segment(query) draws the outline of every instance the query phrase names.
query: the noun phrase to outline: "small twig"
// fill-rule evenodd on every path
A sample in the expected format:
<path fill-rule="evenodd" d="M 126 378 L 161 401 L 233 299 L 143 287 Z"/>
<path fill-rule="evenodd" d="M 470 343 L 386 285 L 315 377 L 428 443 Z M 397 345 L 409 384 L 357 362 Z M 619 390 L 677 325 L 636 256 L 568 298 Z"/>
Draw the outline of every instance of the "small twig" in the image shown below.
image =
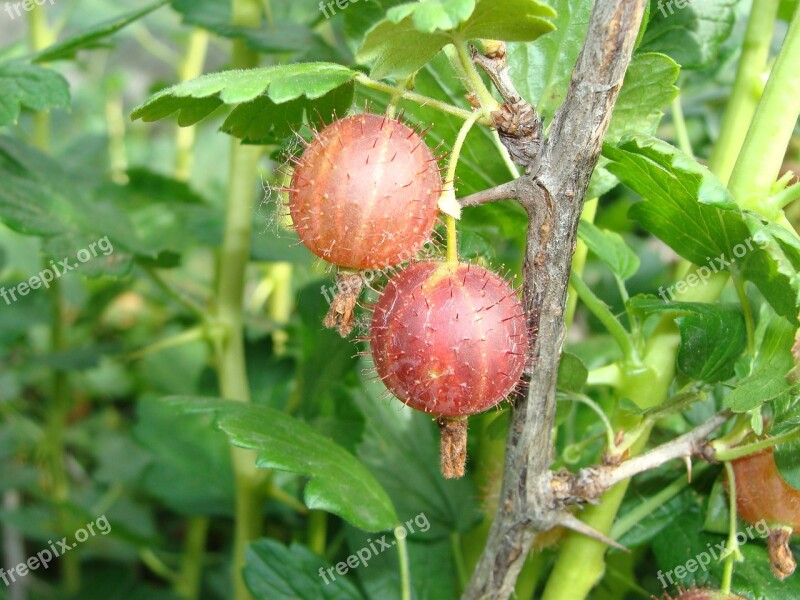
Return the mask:
<path fill-rule="evenodd" d="M 542 121 L 535 108 L 522 98 L 516 89 L 510 77 L 506 59 L 505 48 L 501 44 L 501 48 L 496 48 L 487 55 L 481 55 L 472 47 L 472 60 L 483 68 L 504 100 L 503 104 L 491 114 L 499 137 L 508 150 L 509 154 L 516 164 L 522 165 L 529 171 L 536 171 L 542 140 Z"/>
<path fill-rule="evenodd" d="M 556 476 L 553 483 L 557 501 L 564 504 L 571 504 L 595 501 L 613 486 L 636 475 L 656 468 L 672 460 L 702 454 L 705 438 L 729 419 L 729 412 L 723 411 L 691 431 L 648 452 L 625 461 L 617 465 L 607 465 L 583 468 L 576 475 Z"/>
<path fill-rule="evenodd" d="M 518 199 L 517 180 L 513 180 L 506 183 L 470 195 L 457 200 L 462 209 L 464 207 L 478 206 L 487 203 L 507 199 Z"/>

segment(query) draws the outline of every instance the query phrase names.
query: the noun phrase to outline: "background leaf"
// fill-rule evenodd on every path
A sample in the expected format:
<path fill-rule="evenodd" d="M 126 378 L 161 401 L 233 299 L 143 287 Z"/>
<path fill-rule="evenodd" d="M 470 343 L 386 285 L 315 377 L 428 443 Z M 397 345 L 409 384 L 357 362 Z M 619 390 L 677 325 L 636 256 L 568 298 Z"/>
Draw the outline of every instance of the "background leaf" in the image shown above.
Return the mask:
<path fill-rule="evenodd" d="M 630 303 L 633 309 L 645 315 L 657 313 L 674 313 L 681 337 L 677 360 L 678 368 L 685 374 L 693 379 L 710 383 L 727 380 L 734 375 L 734 364 L 746 347 L 746 337 L 744 320 L 740 310 L 736 307 L 683 302 L 668 302 L 642 297 L 631 298 Z"/>
<path fill-rule="evenodd" d="M 395 508 L 383 488 L 356 458 L 329 439 L 321 435 L 305 424 L 269 407 L 221 401 L 210 402 L 195 398 L 178 397 L 169 401 L 184 412 L 219 412 L 218 425 L 236 446 L 257 450 L 259 467 L 287 471 L 311 478 L 304 492 L 307 507 L 325 510 L 336 514 L 365 531 L 379 531 L 389 529 L 397 523 Z"/>
<path fill-rule="evenodd" d="M 246 552 L 246 565 L 244 569 L 244 577 L 250 591 L 257 600 L 288 600 L 292 599 L 305 600 L 356 600 L 364 598 L 350 582 L 335 571 L 333 576 L 327 574 L 324 579 L 318 574 L 320 568 L 327 569 L 329 564 L 302 545 L 294 543 L 287 547 L 277 541 L 270 539 L 260 539 L 250 544 Z"/>
<path fill-rule="evenodd" d="M 17 123 L 22 107 L 41 112 L 53 108 L 67 108 L 70 104 L 69 86 L 66 80 L 58 73 L 50 69 L 21 62 L 0 63 L 0 126 Z"/>
<path fill-rule="evenodd" d="M 699 69 L 708 65 L 716 59 L 722 44 L 729 36 L 735 22 L 738 0 L 707 0 L 687 2 L 681 7 L 672 2 L 654 0 L 651 5 L 651 17 L 639 49 L 643 52 L 660 52 L 670 56 L 685 69 Z"/>
<path fill-rule="evenodd" d="M 589 221 L 581 220 L 578 231 L 580 238 L 594 254 L 598 256 L 617 276 L 624 280 L 629 278 L 635 274 L 639 267 L 640 262 L 637 256 L 618 233 L 607 230 L 602 230 Z"/>

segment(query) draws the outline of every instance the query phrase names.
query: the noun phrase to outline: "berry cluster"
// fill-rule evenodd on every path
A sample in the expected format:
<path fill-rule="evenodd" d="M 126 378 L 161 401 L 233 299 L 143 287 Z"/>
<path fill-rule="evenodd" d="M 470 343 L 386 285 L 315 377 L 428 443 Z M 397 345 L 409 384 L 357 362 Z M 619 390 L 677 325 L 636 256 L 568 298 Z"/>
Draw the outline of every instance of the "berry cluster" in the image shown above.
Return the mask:
<path fill-rule="evenodd" d="M 502 277 L 480 266 L 462 263 L 457 260 L 413 262 L 390 279 L 374 309 L 369 337 L 373 359 L 379 375 L 389 390 L 407 405 L 437 418 L 442 434 L 442 472 L 447 477 L 462 477 L 466 456 L 466 417 L 486 410 L 498 404 L 516 388 L 525 366 L 528 345 L 524 312 L 516 293 Z M 324 323 L 346 335 L 352 330 L 354 309 L 361 289 L 359 271 L 396 267 L 431 238 L 438 215 L 438 202 L 444 188 L 437 160 L 418 132 L 392 117 L 362 113 L 335 121 L 317 134 L 296 162 L 289 194 L 289 210 L 300 239 L 316 255 L 339 268 L 339 277 L 348 283 L 333 301 Z"/>

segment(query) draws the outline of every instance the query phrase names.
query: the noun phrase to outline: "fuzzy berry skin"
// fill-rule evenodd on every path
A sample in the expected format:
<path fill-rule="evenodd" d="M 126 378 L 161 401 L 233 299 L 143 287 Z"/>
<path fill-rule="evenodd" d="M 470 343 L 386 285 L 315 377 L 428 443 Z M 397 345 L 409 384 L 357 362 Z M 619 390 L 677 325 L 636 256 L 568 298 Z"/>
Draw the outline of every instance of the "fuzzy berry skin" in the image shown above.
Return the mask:
<path fill-rule="evenodd" d="M 296 166 L 289 195 L 289 206 L 292 219 L 301 240 L 314 254 L 335 265 L 361 270 L 394 266 L 410 259 L 430 237 L 438 214 L 437 204 L 442 188 L 441 176 L 435 157 L 419 135 L 403 123 L 383 115 L 359 114 L 336 121 L 318 133 L 306 149 Z"/>
<path fill-rule="evenodd" d="M 412 407 L 438 417 L 459 417 L 475 414 L 493 407 L 514 389 L 523 371 L 527 346 L 526 326 L 523 309 L 514 291 L 503 278 L 479 266 L 439 262 L 419 262 L 411 265 L 389 281 L 374 309 L 370 337 L 372 354 L 379 376 L 394 395 Z"/>
<path fill-rule="evenodd" d="M 769 526 L 791 526 L 795 534 L 800 533 L 800 491 L 790 486 L 782 477 L 774 461 L 773 448 L 768 449 L 733 461 L 733 466 L 737 496 L 737 509 L 740 516 L 750 524 L 755 524 L 763 519 Z"/>

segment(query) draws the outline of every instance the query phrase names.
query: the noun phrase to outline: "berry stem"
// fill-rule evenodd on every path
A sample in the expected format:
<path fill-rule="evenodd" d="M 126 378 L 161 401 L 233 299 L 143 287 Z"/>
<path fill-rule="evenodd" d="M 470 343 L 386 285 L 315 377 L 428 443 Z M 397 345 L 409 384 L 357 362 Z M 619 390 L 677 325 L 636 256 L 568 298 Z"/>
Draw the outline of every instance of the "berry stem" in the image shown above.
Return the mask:
<path fill-rule="evenodd" d="M 480 111 L 474 111 L 460 129 L 454 142 L 448 164 L 444 181 L 444 189 L 442 193 L 442 197 L 449 197 L 454 200 L 455 198 L 455 189 L 454 185 L 457 165 L 465 140 L 469 131 L 481 115 Z M 457 237 L 456 218 L 452 215 L 448 214 L 446 217 L 447 233 L 447 261 L 450 263 L 458 263 L 458 258 Z"/>
<path fill-rule="evenodd" d="M 389 94 L 398 96 L 424 106 L 428 106 L 455 117 L 465 120 L 469 119 L 473 112 L 423 95 L 415 92 L 390 85 L 373 79 L 363 74 L 356 75 L 355 81 L 365 87 Z M 485 117 L 480 121 L 484 124 L 491 126 L 492 122 Z"/>

